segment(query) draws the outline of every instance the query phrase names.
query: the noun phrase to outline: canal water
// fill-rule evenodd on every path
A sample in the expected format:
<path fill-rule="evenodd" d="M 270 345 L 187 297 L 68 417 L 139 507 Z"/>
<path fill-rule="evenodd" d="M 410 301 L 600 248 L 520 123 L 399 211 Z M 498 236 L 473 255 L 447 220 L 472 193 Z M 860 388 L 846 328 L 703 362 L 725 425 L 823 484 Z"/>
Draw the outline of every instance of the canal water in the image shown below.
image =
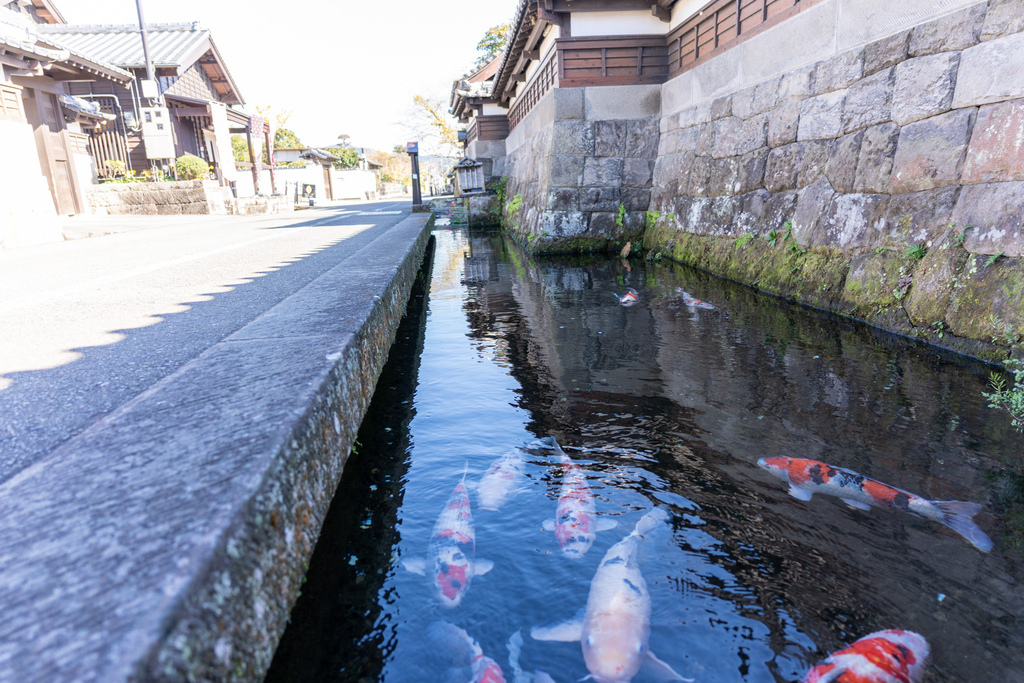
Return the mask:
<path fill-rule="evenodd" d="M 617 259 L 533 258 L 498 234 L 436 229 L 436 250 L 413 298 L 318 545 L 301 595 L 267 681 L 469 681 L 472 651 L 434 623 L 442 620 L 463 629 L 514 680 L 508 646 L 513 634 L 521 634 L 521 680 L 580 680 L 589 674 L 580 643 L 533 639 L 530 631 L 573 619 L 583 608 L 604 555 L 655 506 L 666 513 L 638 546 L 637 561 L 651 598 L 649 650 L 682 676 L 705 683 L 798 681 L 810 665 L 872 631 L 905 628 L 922 634 L 932 646 L 928 682 L 1024 681 L 1024 469 L 1020 435 L 983 398 L 988 371 L 847 321 L 794 306 L 676 264 Z M 809 458 L 854 471 L 928 499 L 974 501 L 984 506 L 974 519 L 995 545 L 986 554 L 942 524 L 897 509 L 852 509 L 836 498 L 820 494 L 805 502 L 787 494 L 787 484 L 756 465 L 760 457 Z M 430 556 L 434 526 L 464 474 L 474 523 L 476 566 L 494 568 L 473 578 L 458 607 L 444 607 L 430 580 L 403 567 Z M 535 440 L 553 435 L 583 472 L 604 527 L 582 559 L 568 558 L 544 522 L 554 517 L 566 468 Z M 492 462 L 520 448 L 523 475 L 498 511 L 482 509 L 476 484 Z M 628 307 L 618 301 L 631 287 L 641 299 Z M 642 668 L 633 681 L 663 680 Z"/>

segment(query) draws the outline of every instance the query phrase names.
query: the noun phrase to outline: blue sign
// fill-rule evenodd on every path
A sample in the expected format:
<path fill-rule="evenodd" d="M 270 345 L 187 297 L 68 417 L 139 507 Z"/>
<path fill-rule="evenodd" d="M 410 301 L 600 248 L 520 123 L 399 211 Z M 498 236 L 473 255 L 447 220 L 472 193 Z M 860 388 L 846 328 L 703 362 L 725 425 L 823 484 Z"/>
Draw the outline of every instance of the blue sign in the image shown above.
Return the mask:
<path fill-rule="evenodd" d="M 418 142 L 407 142 L 407 153 L 412 154 L 418 154 Z"/>

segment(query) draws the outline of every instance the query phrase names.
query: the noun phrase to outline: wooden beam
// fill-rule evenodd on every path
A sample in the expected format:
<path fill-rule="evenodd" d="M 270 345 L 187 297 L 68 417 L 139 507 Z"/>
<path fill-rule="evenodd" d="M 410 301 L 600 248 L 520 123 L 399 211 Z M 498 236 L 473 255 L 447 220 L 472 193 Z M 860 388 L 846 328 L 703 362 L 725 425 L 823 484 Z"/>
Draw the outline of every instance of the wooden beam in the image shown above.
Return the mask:
<path fill-rule="evenodd" d="M 543 20 L 554 25 L 561 26 L 562 22 L 562 17 L 560 13 L 551 12 L 542 7 L 538 7 L 538 17 Z"/>
<path fill-rule="evenodd" d="M 527 78 L 526 73 L 519 73 L 513 75 L 510 80 L 519 83 L 526 82 Z"/>
<path fill-rule="evenodd" d="M 538 60 L 540 57 L 540 52 L 538 48 L 534 50 L 529 50 L 523 52 L 524 57 L 529 60 Z"/>
<path fill-rule="evenodd" d="M 671 10 L 658 4 L 652 4 L 651 9 L 652 15 L 664 22 L 670 22 L 671 18 Z"/>
<path fill-rule="evenodd" d="M 210 114 L 208 107 L 175 107 L 170 110 L 176 117 L 209 116 Z"/>
<path fill-rule="evenodd" d="M 649 8 L 652 0 L 553 0 L 553 6 L 549 9 L 553 12 L 581 12 L 628 11 L 645 10 Z"/>

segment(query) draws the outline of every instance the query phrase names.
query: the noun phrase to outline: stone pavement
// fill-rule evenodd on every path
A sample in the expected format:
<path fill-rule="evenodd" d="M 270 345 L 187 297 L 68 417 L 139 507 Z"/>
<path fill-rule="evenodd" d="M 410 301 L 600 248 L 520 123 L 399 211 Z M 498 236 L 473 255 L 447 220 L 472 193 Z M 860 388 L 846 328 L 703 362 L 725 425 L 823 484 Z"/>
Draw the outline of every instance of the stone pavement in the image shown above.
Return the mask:
<path fill-rule="evenodd" d="M 261 680 L 299 590 L 307 561 L 427 247 L 429 215 L 408 216 L 408 203 L 382 202 L 280 216 L 216 218 L 0 253 L 0 503 L 0 681 Z"/>

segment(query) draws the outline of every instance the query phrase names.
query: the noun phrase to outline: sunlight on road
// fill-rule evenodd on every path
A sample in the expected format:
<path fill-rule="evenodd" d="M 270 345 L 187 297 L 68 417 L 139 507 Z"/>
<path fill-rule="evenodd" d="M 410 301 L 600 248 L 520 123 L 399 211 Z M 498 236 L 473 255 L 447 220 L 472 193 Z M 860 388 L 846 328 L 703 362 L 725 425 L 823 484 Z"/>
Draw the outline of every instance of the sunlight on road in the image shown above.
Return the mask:
<path fill-rule="evenodd" d="M 11 373 L 52 368 L 77 360 L 85 348 L 113 344 L 126 338 L 123 331 L 150 326 L 223 295 L 369 229 L 373 224 L 329 225 L 322 221 L 307 226 L 268 228 L 255 222 L 212 230 L 208 226 L 175 228 L 158 234 L 125 234 L 53 245 L 47 259 L 33 258 L 31 252 L 0 252 L 0 391 L 12 385 Z"/>

